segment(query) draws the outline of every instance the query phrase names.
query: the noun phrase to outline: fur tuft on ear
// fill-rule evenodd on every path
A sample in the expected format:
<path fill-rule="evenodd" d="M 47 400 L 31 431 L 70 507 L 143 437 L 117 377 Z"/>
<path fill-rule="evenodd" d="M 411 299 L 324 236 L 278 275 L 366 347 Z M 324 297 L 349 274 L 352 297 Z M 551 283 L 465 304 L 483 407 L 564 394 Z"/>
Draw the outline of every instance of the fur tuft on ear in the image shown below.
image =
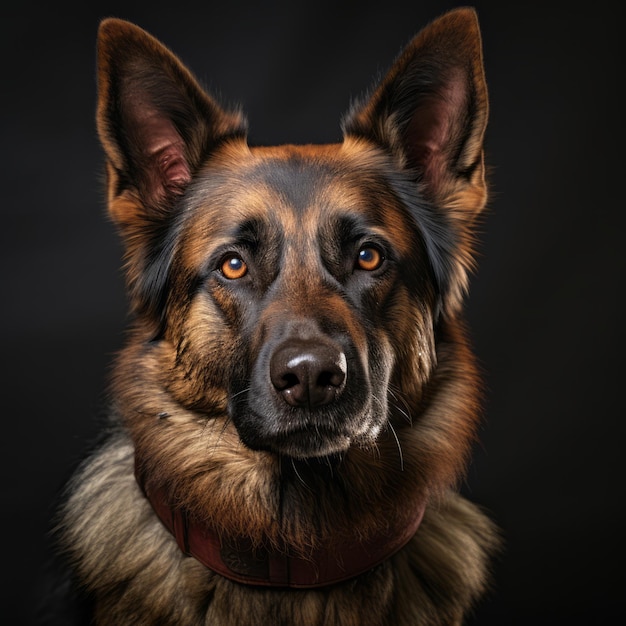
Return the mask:
<path fill-rule="evenodd" d="M 429 231 L 424 233 L 434 272 L 439 284 L 444 311 L 452 312 L 458 308 L 467 286 L 467 271 L 473 267 L 473 237 L 474 219 L 484 208 L 487 196 L 483 159 L 483 141 L 488 115 L 487 89 L 484 75 L 480 32 L 476 12 L 469 7 L 448 12 L 434 21 L 415 36 L 398 57 L 388 73 L 365 101 L 355 104 L 343 121 L 344 136 L 373 142 L 389 154 L 396 165 L 413 184 L 411 189 L 403 183 L 401 195 L 405 198 L 422 197 L 432 206 Z"/>
<path fill-rule="evenodd" d="M 140 28 L 124 20 L 109 18 L 101 22 L 98 35 L 98 103 L 97 122 L 99 134 L 110 164 L 119 178 L 116 192 L 135 185 L 145 205 L 158 205 L 173 195 L 190 181 L 195 169 L 216 143 L 233 136 L 245 136 L 247 123 L 240 112 L 225 112 L 202 89 L 191 74 L 165 46 Z"/>
<path fill-rule="evenodd" d="M 457 9 L 446 14 L 433 22 L 419 33 L 402 52 L 387 75 L 365 103 L 356 104 L 343 122 L 344 133 L 373 140 L 392 153 L 403 168 L 415 169 L 432 199 L 441 200 L 447 185 L 460 178 L 467 180 L 482 163 L 482 144 L 488 116 L 487 90 L 484 76 L 480 33 L 476 14 L 473 9 Z"/>

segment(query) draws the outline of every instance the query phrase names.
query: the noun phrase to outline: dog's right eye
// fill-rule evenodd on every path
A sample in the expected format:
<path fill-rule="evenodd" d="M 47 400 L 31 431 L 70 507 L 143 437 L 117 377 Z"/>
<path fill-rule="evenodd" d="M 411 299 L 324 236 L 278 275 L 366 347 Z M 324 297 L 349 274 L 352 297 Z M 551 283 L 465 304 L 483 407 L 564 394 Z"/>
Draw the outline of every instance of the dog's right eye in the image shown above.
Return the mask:
<path fill-rule="evenodd" d="M 223 276 L 228 279 L 233 280 L 239 279 L 246 275 L 248 270 L 247 264 L 245 262 L 241 257 L 235 254 L 230 254 L 222 259 L 220 266 L 220 270 Z"/>

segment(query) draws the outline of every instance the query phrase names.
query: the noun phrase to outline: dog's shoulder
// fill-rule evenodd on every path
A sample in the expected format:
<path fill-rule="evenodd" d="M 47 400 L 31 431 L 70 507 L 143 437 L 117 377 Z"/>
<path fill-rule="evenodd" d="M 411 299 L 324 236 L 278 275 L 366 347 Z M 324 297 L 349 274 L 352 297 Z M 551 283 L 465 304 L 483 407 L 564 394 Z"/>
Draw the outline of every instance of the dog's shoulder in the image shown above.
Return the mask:
<path fill-rule="evenodd" d="M 394 557 L 395 576 L 399 582 L 398 595 L 407 597 L 407 602 L 395 602 L 397 623 L 421 623 L 419 615 L 407 615 L 406 612 L 417 611 L 423 614 L 426 606 L 450 616 L 451 624 L 461 624 L 464 613 L 489 587 L 491 576 L 489 571 L 493 556 L 501 547 L 501 538 L 497 526 L 479 507 L 456 492 L 448 491 L 442 498 L 433 501 L 426 511 L 419 530 L 404 550 Z M 419 596 L 420 602 L 415 602 L 415 596 Z"/>

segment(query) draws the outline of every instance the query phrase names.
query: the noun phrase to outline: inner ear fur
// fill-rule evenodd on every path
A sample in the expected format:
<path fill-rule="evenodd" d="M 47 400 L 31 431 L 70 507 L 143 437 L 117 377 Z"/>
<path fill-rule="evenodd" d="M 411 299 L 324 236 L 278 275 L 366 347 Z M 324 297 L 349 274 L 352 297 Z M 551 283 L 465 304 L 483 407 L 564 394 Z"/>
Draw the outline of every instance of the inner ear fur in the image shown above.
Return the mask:
<path fill-rule="evenodd" d="M 482 151 L 488 113 L 487 89 L 484 75 L 481 38 L 476 12 L 469 7 L 446 13 L 426 27 L 407 45 L 383 80 L 366 101 L 353 107 L 343 122 L 344 135 L 370 139 L 391 153 L 401 168 L 414 171 L 426 196 L 440 206 L 451 200 L 459 185 L 473 185 L 477 194 L 468 209 L 476 212 L 484 206 L 485 190 Z"/>
<path fill-rule="evenodd" d="M 192 75 L 173 53 L 151 35 L 133 24 L 120 19 L 108 18 L 101 22 L 98 34 L 98 94 L 97 127 L 109 164 L 110 194 L 115 196 L 127 188 L 135 191 L 145 207 L 162 207 L 175 198 L 190 180 L 198 166 L 216 144 L 228 137 L 246 135 L 246 122 L 240 112 L 226 112 L 202 89 Z M 113 217 L 125 221 L 113 208 Z"/>

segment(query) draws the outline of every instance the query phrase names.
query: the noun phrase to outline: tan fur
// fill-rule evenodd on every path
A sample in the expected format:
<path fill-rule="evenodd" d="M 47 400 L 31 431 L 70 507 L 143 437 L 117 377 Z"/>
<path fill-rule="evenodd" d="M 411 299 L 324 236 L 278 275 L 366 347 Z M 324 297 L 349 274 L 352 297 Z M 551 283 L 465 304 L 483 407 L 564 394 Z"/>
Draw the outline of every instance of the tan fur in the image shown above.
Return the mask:
<path fill-rule="evenodd" d="M 105 20 L 100 29 L 98 128 L 107 159 L 109 211 L 125 243 L 129 299 L 134 316 L 126 346 L 117 358 L 112 381 L 112 431 L 108 440 L 75 475 L 62 511 L 60 534 L 79 586 L 92 598 L 97 625 L 255 626 L 259 623 L 316 626 L 457 626 L 487 587 L 490 556 L 498 544 L 497 531 L 486 515 L 454 491 L 464 473 L 480 419 L 481 385 L 460 312 L 473 262 L 476 220 L 487 200 L 481 144 L 488 114 L 478 25 L 473 11 L 464 8 L 443 16 L 417 36 L 368 100 L 355 106 L 344 121 L 345 142 L 335 145 L 249 148 L 244 138 L 246 122 L 239 112 L 225 112 L 200 87 L 188 70 L 161 43 L 128 22 Z M 283 320 L 293 320 L 305 334 L 330 325 L 350 344 L 355 372 L 364 371 L 359 408 L 341 415 L 343 430 L 323 439 L 316 453 L 320 458 L 341 457 L 323 476 L 310 463 L 302 440 L 277 442 L 280 449 L 247 446 L 232 415 L 233 379 L 250 370 Z M 304 557 L 314 549 L 337 550 L 345 541 L 370 539 L 410 521 L 420 504 L 427 507 L 419 530 L 403 549 L 374 569 L 346 582 L 312 590 L 269 589 L 232 583 L 183 553 L 157 517 L 134 477 L 136 469 L 147 492 L 164 492 L 169 505 L 224 536 L 244 536 L 257 546 L 285 546 Z M 342 269 L 326 270 L 324 227 L 330 231 L 348 215 L 367 225 L 369 238 L 390 240 L 397 265 L 352 296 Z M 264 252 L 275 260 L 258 275 L 244 299 L 209 266 L 233 240 L 232 228 L 255 221 L 274 229 Z M 388 94 L 419 82 L 410 69 L 418 60 L 433 71 L 442 83 L 413 95 L 414 107 Z M 257 305 L 259 311 L 252 324 L 244 319 Z M 449 237 L 429 243 L 440 229 Z"/>
<path fill-rule="evenodd" d="M 139 491 L 133 475 L 134 451 L 130 440 L 113 441 L 87 466 L 67 507 L 68 540 L 74 553 L 86 555 L 79 561 L 79 570 L 87 587 L 99 590 L 100 602 L 97 623 L 104 626 L 160 624 L 222 626 L 257 626 L 260 615 L 269 616 L 266 622 L 279 625 L 305 624 L 309 626 L 403 626 L 460 625 L 466 608 L 486 589 L 485 562 L 494 545 L 494 527 L 478 509 L 452 492 L 447 492 L 428 510 L 418 533 L 408 546 L 388 562 L 368 574 L 326 590 L 276 591 L 243 587 L 212 573 L 193 559 L 183 555 Z M 122 588 L 119 581 L 129 581 Z"/>

